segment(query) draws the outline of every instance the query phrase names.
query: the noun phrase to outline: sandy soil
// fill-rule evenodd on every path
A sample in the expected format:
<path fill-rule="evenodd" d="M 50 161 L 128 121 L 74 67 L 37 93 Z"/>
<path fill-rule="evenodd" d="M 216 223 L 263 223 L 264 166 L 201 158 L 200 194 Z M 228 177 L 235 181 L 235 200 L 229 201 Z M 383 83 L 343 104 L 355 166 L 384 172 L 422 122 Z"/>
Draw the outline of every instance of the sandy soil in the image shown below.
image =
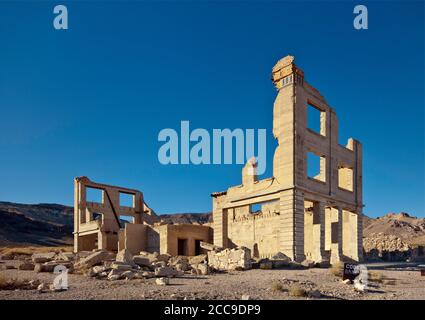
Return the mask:
<path fill-rule="evenodd" d="M 243 295 L 249 295 L 251 299 L 398 299 L 425 299 L 425 276 L 421 276 L 419 271 L 405 270 L 375 270 L 386 280 L 371 283 L 369 291 L 364 293 L 357 292 L 352 285 L 342 283 L 341 279 L 331 274 L 328 269 L 321 269 L 316 268 L 305 270 L 262 270 L 236 271 L 223 274 L 213 274 L 206 276 L 192 276 L 188 275 L 181 278 L 171 278 L 169 286 L 159 286 L 155 284 L 155 279 L 110 281 L 106 280 L 99 280 L 81 275 L 69 275 L 69 290 L 62 292 L 52 292 L 40 293 L 36 290 L 24 290 L 8 291 L 0 290 L 0 299 L 85 299 L 198 299 L 241 299 Z M 48 284 L 53 283 L 54 275 L 49 273 L 37 273 L 30 271 L 12 270 L 0 270 L 0 278 L 38 279 Z M 320 297 L 296 297 L 290 296 L 288 289 L 295 284 L 309 292 L 316 291 L 320 292 Z M 17 261 L 3 261 L 3 264 L 13 264 Z"/>

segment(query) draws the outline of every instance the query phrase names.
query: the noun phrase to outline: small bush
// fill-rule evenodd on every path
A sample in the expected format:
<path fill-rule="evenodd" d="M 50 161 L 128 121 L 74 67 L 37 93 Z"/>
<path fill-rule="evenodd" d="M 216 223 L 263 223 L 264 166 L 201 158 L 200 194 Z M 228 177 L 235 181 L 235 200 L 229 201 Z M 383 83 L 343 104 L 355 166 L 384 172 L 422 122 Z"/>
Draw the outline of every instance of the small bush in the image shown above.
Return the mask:
<path fill-rule="evenodd" d="M 375 271 L 371 271 L 369 272 L 368 273 L 368 280 L 372 282 L 382 283 L 384 279 L 384 276 L 380 273 Z"/>
<path fill-rule="evenodd" d="M 291 286 L 290 286 L 288 291 L 289 295 L 289 296 L 296 297 L 304 297 L 308 294 L 307 293 L 304 289 L 297 285 L 293 285 Z"/>
<path fill-rule="evenodd" d="M 332 265 L 332 267 L 330 269 L 330 273 L 334 275 L 334 276 L 341 277 L 343 276 L 343 272 L 344 264 L 342 262 L 338 262 L 338 263 Z"/>
<path fill-rule="evenodd" d="M 274 282 L 272 285 L 272 289 L 275 291 L 283 291 L 283 287 L 282 284 L 278 283 L 279 282 Z"/>

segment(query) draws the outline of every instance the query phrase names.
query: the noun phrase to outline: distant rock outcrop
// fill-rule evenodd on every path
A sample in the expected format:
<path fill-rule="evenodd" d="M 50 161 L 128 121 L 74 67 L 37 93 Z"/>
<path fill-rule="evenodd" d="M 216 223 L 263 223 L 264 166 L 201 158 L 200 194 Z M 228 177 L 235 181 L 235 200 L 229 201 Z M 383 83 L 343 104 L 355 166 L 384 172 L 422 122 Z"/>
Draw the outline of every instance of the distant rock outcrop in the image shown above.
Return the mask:
<path fill-rule="evenodd" d="M 411 260 L 420 259 L 424 256 L 425 240 L 425 219 L 411 216 L 403 212 L 401 213 L 390 213 L 381 217 L 374 219 L 364 216 L 363 223 L 363 246 L 367 259 L 378 259 L 395 261 L 396 260 Z"/>

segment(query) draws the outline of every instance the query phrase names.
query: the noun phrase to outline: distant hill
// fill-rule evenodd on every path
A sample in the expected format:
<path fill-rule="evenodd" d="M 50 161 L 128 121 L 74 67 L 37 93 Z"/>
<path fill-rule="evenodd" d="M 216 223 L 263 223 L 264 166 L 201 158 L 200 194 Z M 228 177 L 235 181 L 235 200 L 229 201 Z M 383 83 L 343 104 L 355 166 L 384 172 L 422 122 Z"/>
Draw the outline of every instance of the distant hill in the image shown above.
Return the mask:
<path fill-rule="evenodd" d="M 411 245 L 425 245 L 425 218 L 419 218 L 411 216 L 407 213 L 401 212 L 403 213 L 390 213 L 378 218 L 374 219 L 365 216 L 363 222 L 363 236 L 366 238 L 374 236 L 378 234 L 389 235 L 395 236 L 399 238 L 404 242 Z"/>
<path fill-rule="evenodd" d="M 65 245 L 72 243 L 73 220 L 73 208 L 56 204 L 21 204 L 6 202 L 0 202 L 0 245 L 44 245 L 48 246 Z"/>

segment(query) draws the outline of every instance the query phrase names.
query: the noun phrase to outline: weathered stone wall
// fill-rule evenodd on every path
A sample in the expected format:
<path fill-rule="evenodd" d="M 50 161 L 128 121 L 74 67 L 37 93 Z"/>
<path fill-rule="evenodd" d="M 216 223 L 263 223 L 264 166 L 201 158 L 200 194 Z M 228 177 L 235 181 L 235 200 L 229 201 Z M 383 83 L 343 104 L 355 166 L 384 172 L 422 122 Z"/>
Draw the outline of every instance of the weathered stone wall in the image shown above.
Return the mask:
<path fill-rule="evenodd" d="M 246 269 L 251 269 L 251 254 L 249 249 L 244 247 L 239 247 L 241 248 L 225 249 L 219 252 L 211 251 L 208 252 L 208 262 L 209 266 L 215 269 L 220 270 L 225 270 Z"/>
<path fill-rule="evenodd" d="M 278 239 L 279 235 L 279 215 L 267 208 L 263 205 L 263 212 L 256 214 L 249 213 L 249 211 L 242 214 L 236 209 L 228 209 L 228 223 L 227 227 L 228 231 L 228 239 L 229 247 L 242 246 L 249 248 L 254 257 L 262 257 L 260 258 L 270 257 L 277 252 L 279 252 L 279 243 Z"/>

